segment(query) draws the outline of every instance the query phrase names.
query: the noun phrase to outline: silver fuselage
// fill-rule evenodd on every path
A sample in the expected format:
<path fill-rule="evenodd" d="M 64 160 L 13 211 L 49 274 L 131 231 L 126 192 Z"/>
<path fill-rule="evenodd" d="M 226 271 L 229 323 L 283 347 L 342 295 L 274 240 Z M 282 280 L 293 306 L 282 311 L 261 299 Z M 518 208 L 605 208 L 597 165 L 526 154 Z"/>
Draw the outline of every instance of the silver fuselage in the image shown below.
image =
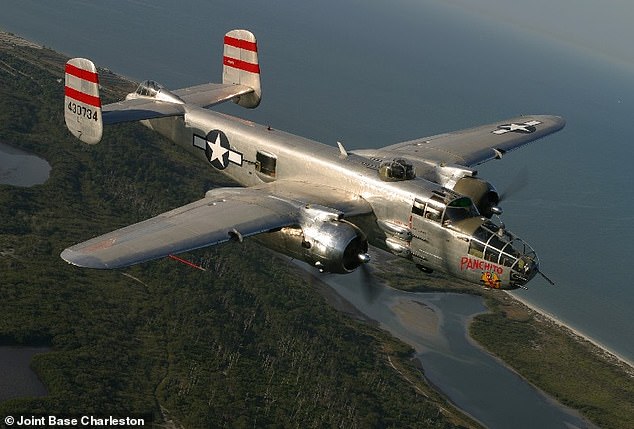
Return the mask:
<path fill-rule="evenodd" d="M 501 229 L 497 238 L 488 233 L 483 244 L 486 249 L 497 249 L 497 257 L 485 258 L 485 251 L 470 250 L 473 234 L 489 221 L 479 215 L 457 222 L 451 222 L 445 218 L 430 220 L 413 208 L 417 204 L 426 204 L 434 199 L 449 201 L 458 197 L 456 193 L 438 184 L 420 177 L 402 181 L 383 181 L 377 173 L 382 160 L 353 153 L 346 155 L 337 148 L 231 116 L 196 107 L 187 106 L 185 116 L 142 121 L 143 124 L 196 153 L 205 162 L 210 163 L 209 154 L 196 143 L 196 139 L 205 136 L 213 130 L 220 130 L 226 135 L 232 153 L 241 155 L 239 163 L 225 161 L 221 172 L 243 186 L 249 187 L 279 181 L 316 184 L 325 192 L 359 197 L 371 204 L 373 215 L 346 217 L 366 234 L 369 244 L 411 260 L 424 271 L 438 270 L 471 282 L 497 288 L 513 288 L 524 284 L 533 277 L 538 268 L 536 255 L 523 241 Z M 267 163 L 273 163 L 273 172 L 262 166 Z M 518 245 L 523 248 L 518 252 Z"/>

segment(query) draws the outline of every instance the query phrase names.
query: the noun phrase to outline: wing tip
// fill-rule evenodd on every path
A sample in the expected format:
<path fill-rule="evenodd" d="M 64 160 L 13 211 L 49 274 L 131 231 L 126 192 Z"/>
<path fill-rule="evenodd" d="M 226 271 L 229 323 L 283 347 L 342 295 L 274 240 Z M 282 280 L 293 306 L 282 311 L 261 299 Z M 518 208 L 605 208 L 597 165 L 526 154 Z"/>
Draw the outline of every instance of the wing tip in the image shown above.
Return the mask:
<path fill-rule="evenodd" d="M 111 268 L 100 260 L 94 257 L 78 251 L 72 250 L 72 248 L 68 248 L 61 252 L 60 256 L 63 260 L 72 265 L 84 268 L 105 269 Z"/>

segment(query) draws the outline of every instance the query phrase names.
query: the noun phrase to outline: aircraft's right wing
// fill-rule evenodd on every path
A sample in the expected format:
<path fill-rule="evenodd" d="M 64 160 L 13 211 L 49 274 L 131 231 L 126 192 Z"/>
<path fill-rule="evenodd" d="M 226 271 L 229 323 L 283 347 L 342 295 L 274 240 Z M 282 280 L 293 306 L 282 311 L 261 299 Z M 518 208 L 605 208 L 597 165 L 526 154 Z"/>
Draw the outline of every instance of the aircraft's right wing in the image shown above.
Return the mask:
<path fill-rule="evenodd" d="M 362 155 L 383 158 L 403 156 L 412 161 L 431 161 L 473 167 L 493 159 L 499 159 L 504 154 L 521 147 L 533 141 L 560 130 L 565 126 L 565 120 L 559 116 L 537 115 L 514 118 L 500 122 L 469 129 L 399 143 L 376 150 L 354 151 Z"/>

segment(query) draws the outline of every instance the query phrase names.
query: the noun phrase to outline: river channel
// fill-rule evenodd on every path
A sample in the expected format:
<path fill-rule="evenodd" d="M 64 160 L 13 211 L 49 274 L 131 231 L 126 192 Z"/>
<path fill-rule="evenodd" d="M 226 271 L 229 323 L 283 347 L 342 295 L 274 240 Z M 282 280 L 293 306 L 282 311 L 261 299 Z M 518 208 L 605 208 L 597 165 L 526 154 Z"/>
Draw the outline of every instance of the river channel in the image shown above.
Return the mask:
<path fill-rule="evenodd" d="M 379 323 L 381 327 L 414 348 L 429 381 L 453 403 L 472 417 L 491 429 L 514 428 L 518 429 L 549 428 L 594 428 L 574 410 L 566 408 L 527 382 L 497 359 L 475 344 L 468 334 L 468 325 L 475 315 L 487 311 L 482 298 L 465 294 L 439 293 L 412 293 L 377 285 L 378 290 L 373 299 L 368 299 L 361 286 L 363 278 L 358 272 L 345 276 L 326 276 L 322 278 L 332 289 L 367 317 Z"/>

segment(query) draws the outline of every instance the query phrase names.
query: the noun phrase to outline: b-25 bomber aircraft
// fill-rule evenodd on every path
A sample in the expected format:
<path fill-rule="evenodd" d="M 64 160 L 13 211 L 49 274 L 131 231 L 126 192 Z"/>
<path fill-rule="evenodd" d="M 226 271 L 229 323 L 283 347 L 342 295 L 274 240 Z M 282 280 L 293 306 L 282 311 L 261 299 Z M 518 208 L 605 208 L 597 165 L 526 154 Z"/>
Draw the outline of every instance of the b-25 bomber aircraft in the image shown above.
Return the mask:
<path fill-rule="evenodd" d="M 490 288 L 512 289 L 525 286 L 540 270 L 536 252 L 524 241 L 490 218 L 501 213 L 498 191 L 488 182 L 478 177 L 474 167 L 563 128 L 566 121 L 556 116 L 524 116 L 470 129 L 398 143 L 378 149 L 347 151 L 341 144 L 330 146 L 206 109 L 211 106 L 230 100 L 246 108 L 256 108 L 261 100 L 260 71 L 256 38 L 247 30 L 233 30 L 225 34 L 222 83 L 201 85 L 170 91 L 153 81 L 145 81 L 123 101 L 101 106 L 97 68 L 90 60 L 79 58 L 69 59 L 65 69 L 65 121 L 70 132 L 88 145 L 100 142 L 104 124 L 137 121 L 183 146 L 244 187 L 210 189 L 202 199 L 151 218 L 70 247 L 62 252 L 61 258 L 77 266 L 104 269 L 114 269 L 251 236 L 272 249 L 308 263 L 325 272 L 348 274 L 369 261 L 369 244 L 411 261 L 425 273 L 435 270 Z"/>

